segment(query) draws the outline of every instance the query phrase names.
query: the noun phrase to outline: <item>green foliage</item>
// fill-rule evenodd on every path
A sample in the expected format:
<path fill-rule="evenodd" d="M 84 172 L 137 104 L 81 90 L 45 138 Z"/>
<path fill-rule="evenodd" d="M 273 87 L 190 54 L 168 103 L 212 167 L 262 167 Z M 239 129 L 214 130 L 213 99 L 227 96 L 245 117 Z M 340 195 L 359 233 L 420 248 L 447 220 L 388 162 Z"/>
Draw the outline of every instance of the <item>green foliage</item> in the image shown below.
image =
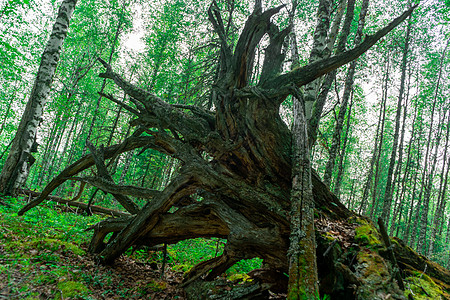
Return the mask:
<path fill-rule="evenodd" d="M 62 294 L 63 298 L 78 296 L 84 299 L 88 293 L 88 289 L 83 282 L 79 282 L 80 267 L 72 266 L 67 262 L 79 259 L 85 252 L 82 248 L 89 239 L 89 235 L 84 230 L 88 224 L 101 220 L 98 216 L 88 217 L 63 212 L 51 203 L 47 206 L 43 206 L 24 217 L 18 217 L 16 212 L 25 203 L 20 199 L 3 197 L 2 200 L 9 205 L 0 205 L 0 246 L 3 250 L 0 255 L 2 278 L 11 278 L 5 283 L 9 286 L 11 295 L 19 295 L 24 299 L 35 299 L 34 289 L 31 285 L 36 287 L 45 286 L 58 286 L 54 291 L 54 297 L 60 299 Z"/>

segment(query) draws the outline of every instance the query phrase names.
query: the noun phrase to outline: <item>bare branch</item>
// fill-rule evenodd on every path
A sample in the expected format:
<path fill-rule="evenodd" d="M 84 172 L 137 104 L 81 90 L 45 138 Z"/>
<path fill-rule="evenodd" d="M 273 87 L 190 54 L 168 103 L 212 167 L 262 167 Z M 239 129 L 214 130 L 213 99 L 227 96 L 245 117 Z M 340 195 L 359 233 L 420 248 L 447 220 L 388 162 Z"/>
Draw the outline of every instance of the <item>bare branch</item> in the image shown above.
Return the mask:
<path fill-rule="evenodd" d="M 232 79 L 236 81 L 231 83 L 233 87 L 242 88 L 247 85 L 248 75 L 248 62 L 251 61 L 254 55 L 256 46 L 257 46 L 261 39 L 269 30 L 271 25 L 270 18 L 281 10 L 286 5 L 283 5 L 273 8 L 261 13 L 261 2 L 256 1 L 254 11 L 247 21 L 236 45 L 232 63 L 232 70 L 233 74 Z"/>
<path fill-rule="evenodd" d="M 83 182 L 88 183 L 100 189 L 105 192 L 113 194 L 119 194 L 136 197 L 140 198 L 151 199 L 159 195 L 160 191 L 136 186 L 126 185 L 119 185 L 114 183 L 114 182 L 104 178 L 98 177 L 71 177 L 70 180 L 75 180 Z"/>
<path fill-rule="evenodd" d="M 19 217 L 29 210 L 43 202 L 53 191 L 71 177 L 81 172 L 94 165 L 94 160 L 91 154 L 88 154 L 66 168 L 47 185 L 38 197 L 23 207 L 18 213 Z M 150 136 L 137 137 L 133 136 L 126 139 L 123 143 L 111 146 L 105 149 L 104 155 L 105 159 L 111 158 L 119 152 L 121 153 L 145 146 L 149 144 L 153 144 L 155 141 L 155 137 Z"/>
<path fill-rule="evenodd" d="M 119 105 L 130 112 L 136 115 L 140 115 L 140 113 L 136 110 L 131 107 L 123 102 L 114 98 L 112 95 L 99 92 L 98 94 L 103 97 L 108 99 Z"/>
<path fill-rule="evenodd" d="M 102 144 L 97 150 L 91 142 L 87 141 L 87 146 L 90 151 L 98 171 L 99 177 L 105 180 L 111 182 L 114 186 L 114 182 L 112 177 L 109 173 L 106 167 L 104 160 L 104 148 Z M 126 210 L 132 214 L 138 213 L 140 209 L 131 199 L 125 196 L 121 193 L 111 193 L 113 196 Z"/>
<path fill-rule="evenodd" d="M 133 121 L 132 125 L 142 125 L 146 127 L 155 127 L 159 129 L 168 129 L 176 131 L 182 135 L 185 141 L 194 145 L 200 142 L 205 144 L 205 137 L 211 133 L 211 120 L 191 115 L 186 113 L 172 105 L 166 102 L 157 96 L 131 84 L 112 70 L 111 66 L 103 60 L 99 59 L 108 71 L 101 76 L 111 79 L 127 94 L 135 101 L 139 101 L 146 109 L 142 109 L 137 106 L 141 111 L 139 118 Z M 200 108 L 196 111 L 200 111 Z"/>
<path fill-rule="evenodd" d="M 211 4 L 208 10 L 208 18 L 212 24 L 216 33 L 217 33 L 221 42 L 221 50 L 223 53 L 224 57 L 230 57 L 231 55 L 231 50 L 227 42 L 226 32 L 218 6 L 216 1 L 214 0 Z M 231 15 L 230 13 L 230 17 L 231 19 Z"/>
<path fill-rule="evenodd" d="M 263 88 L 268 90 L 267 95 L 272 98 L 278 97 L 284 100 L 283 96 L 289 95 L 289 89 L 291 84 L 302 86 L 327 73 L 357 58 L 364 53 L 378 41 L 409 16 L 417 6 L 416 5 L 406 11 L 400 16 L 395 19 L 385 27 L 381 29 L 373 35 L 367 35 L 363 42 L 361 44 L 350 50 L 334 56 L 314 62 L 303 67 L 295 69 L 288 73 L 280 75 L 266 82 L 262 86 Z"/>
<path fill-rule="evenodd" d="M 197 186 L 194 178 L 190 175 L 182 173 L 171 181 L 169 185 L 152 201 L 147 204 L 136 216 L 99 255 L 103 263 L 111 263 L 126 249 L 132 245 L 138 239 L 153 229 L 153 228 L 157 223 L 160 215 L 166 212 L 180 199 L 195 192 Z"/>

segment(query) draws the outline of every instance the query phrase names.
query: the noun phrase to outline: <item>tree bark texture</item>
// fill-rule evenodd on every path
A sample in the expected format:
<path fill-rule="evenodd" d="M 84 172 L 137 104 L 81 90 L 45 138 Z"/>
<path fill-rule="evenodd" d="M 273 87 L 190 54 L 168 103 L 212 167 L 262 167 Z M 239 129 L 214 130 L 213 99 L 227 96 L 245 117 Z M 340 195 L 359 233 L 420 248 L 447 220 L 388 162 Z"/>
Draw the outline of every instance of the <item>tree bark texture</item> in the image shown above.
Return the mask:
<path fill-rule="evenodd" d="M 37 148 L 36 138 L 37 129 L 41 120 L 44 107 L 49 95 L 51 86 L 59 58 L 61 53 L 64 40 L 67 35 L 70 20 L 74 11 L 77 0 L 64 0 L 60 6 L 57 17 L 50 36 L 41 58 L 40 64 L 30 96 L 14 139 L 7 159 L 2 169 L 0 176 L 0 192 L 7 194 L 14 194 L 16 189 L 20 188 L 25 182 L 28 176 L 29 169 L 34 161 L 31 153 L 38 150 L 33 148 L 33 144 Z"/>
<path fill-rule="evenodd" d="M 316 244 L 314 224 L 314 202 L 311 179 L 311 168 L 308 137 L 307 130 L 307 123 L 305 115 L 303 99 L 294 98 L 294 122 L 292 130 L 292 161 L 293 165 L 292 170 L 291 208 L 290 217 L 291 228 L 290 241 L 288 253 L 289 267 L 289 280 L 288 299 L 306 299 L 311 298 L 319 292 L 318 287 L 318 278 L 316 256 Z"/>
<path fill-rule="evenodd" d="M 328 31 L 330 26 L 331 7 L 332 1 L 328 0 L 319 0 L 319 6 L 317 16 L 317 22 L 314 34 L 314 38 L 313 45 L 309 59 L 309 63 L 314 62 L 329 56 L 327 40 Z M 305 110 L 307 120 L 311 119 L 312 108 L 317 96 L 320 85 L 320 79 L 317 79 L 308 84 L 304 88 Z"/>

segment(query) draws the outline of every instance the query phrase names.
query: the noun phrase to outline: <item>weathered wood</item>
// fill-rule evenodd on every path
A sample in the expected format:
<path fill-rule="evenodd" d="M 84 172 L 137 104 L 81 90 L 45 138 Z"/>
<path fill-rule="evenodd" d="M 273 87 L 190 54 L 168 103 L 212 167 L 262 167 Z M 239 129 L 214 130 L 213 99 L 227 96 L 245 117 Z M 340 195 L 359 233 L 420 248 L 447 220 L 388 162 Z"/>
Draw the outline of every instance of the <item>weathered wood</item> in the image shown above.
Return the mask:
<path fill-rule="evenodd" d="M 403 280 L 399 271 L 396 258 L 394 253 L 392 249 L 392 245 L 382 218 L 379 218 L 378 221 L 379 229 L 385 245 L 388 252 L 389 258 L 393 266 L 393 276 L 397 281 L 397 282 L 399 286 L 404 291 L 405 287 Z"/>
<path fill-rule="evenodd" d="M 299 100 L 294 96 L 294 122 L 292 130 L 292 135 L 293 139 L 292 144 L 292 160 L 293 164 L 292 169 L 292 179 L 290 221 L 290 242 L 289 249 L 287 254 L 289 262 L 289 274 L 288 299 L 306 299 L 311 298 L 319 292 L 316 253 L 316 244 L 314 222 L 314 202 L 311 178 L 311 167 L 307 127 L 307 122 L 305 114 L 305 104 L 302 96 Z"/>
<path fill-rule="evenodd" d="M 66 168 L 47 185 L 38 197 L 23 207 L 18 213 L 19 216 L 22 215 L 30 209 L 38 205 L 47 198 L 47 196 L 63 183 L 73 176 L 81 172 L 94 165 L 94 161 L 91 155 L 86 155 Z M 106 159 L 111 158 L 121 153 L 145 146 L 151 144 L 155 141 L 154 137 L 145 136 L 141 137 L 136 137 L 132 136 L 120 144 L 112 146 L 106 148 L 104 155 Z"/>
<path fill-rule="evenodd" d="M 88 141 L 86 143 L 89 149 L 94 160 L 95 164 L 97 168 L 99 178 L 107 181 L 112 183 L 112 185 L 116 185 L 115 184 L 112 177 L 109 173 L 106 167 L 105 163 L 104 152 L 104 148 L 102 144 L 99 149 L 96 149 L 93 144 Z M 130 198 L 125 195 L 121 193 L 114 193 L 113 191 L 112 195 L 126 210 L 132 214 L 136 214 L 140 209 L 138 205 L 133 202 Z"/>
<path fill-rule="evenodd" d="M 88 205 L 85 203 L 64 199 L 60 197 L 52 196 L 46 196 L 44 200 L 49 200 L 62 204 L 75 207 L 81 208 L 85 210 L 86 209 Z M 93 205 L 93 206 L 90 207 L 90 210 L 95 213 L 100 214 L 115 216 L 130 216 L 130 214 L 123 212 L 111 209 Z M 36 197 L 41 197 L 42 194 L 38 192 L 27 190 L 20 190 L 20 193 L 27 196 Z"/>

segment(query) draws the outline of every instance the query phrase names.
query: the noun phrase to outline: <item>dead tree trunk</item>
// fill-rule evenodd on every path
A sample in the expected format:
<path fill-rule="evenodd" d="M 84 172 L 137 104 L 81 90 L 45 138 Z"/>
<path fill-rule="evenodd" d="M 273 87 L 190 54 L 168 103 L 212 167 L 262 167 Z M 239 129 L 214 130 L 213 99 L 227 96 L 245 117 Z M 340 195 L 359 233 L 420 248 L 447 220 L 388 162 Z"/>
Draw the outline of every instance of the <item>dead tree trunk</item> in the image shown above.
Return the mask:
<path fill-rule="evenodd" d="M 281 275 L 289 271 L 288 251 L 289 247 L 292 174 L 292 145 L 291 132 L 279 115 L 279 106 L 290 95 L 298 95 L 298 89 L 340 66 L 357 58 L 412 13 L 410 9 L 374 35 L 366 36 L 363 42 L 349 51 L 282 73 L 284 59 L 283 46 L 291 26 L 280 30 L 270 19 L 284 7 L 280 6 L 263 11 L 261 1 L 256 1 L 255 8 L 249 17 L 233 50 L 225 36 L 224 24 L 217 4 L 213 2 L 208 12 L 209 18 L 220 40 L 222 54 L 218 79 L 215 83 L 214 111 L 195 106 L 170 104 L 157 96 L 128 82 L 114 71 L 108 63 L 100 59 L 106 70 L 100 76 L 113 81 L 129 96 L 133 106 L 118 100 L 111 94 L 107 97 L 137 117 L 130 123 L 138 129 L 122 143 L 85 156 L 67 168 L 47 185 L 40 197 L 27 204 L 19 213 L 19 216 L 38 204 L 52 191 L 68 179 L 84 181 L 109 193 L 151 199 L 142 209 L 127 219 L 110 220 L 97 225 L 90 249 L 96 253 L 102 263 L 111 263 L 130 247 L 143 244 L 174 243 L 188 238 L 213 236 L 227 239 L 223 254 L 194 267 L 186 277 L 187 284 L 201 279 L 213 279 L 241 259 L 260 257 L 267 268 Z M 141 187 L 117 185 L 105 174 L 100 174 L 104 164 L 101 160 L 112 159 L 121 153 L 143 147 L 147 147 L 168 155 L 179 162 L 180 168 L 162 192 Z M 349 213 L 316 177 L 312 176 L 312 192 L 316 205 L 344 218 L 349 217 Z M 259 81 L 255 87 L 248 84 L 250 65 L 257 45 L 267 33 L 269 40 Z M 173 213 L 168 211 L 179 202 L 188 199 L 194 194 L 201 195 L 202 200 L 180 208 Z M 95 164 L 99 168 L 100 177 L 75 177 L 78 173 Z M 106 245 L 104 239 L 107 232 L 117 232 Z M 308 242 L 312 236 L 306 236 Z"/>
<path fill-rule="evenodd" d="M 292 168 L 293 178 L 291 194 L 291 208 L 290 217 L 291 229 L 289 249 L 287 254 L 289 263 L 289 282 L 288 299 L 306 299 L 311 298 L 318 293 L 318 279 L 316 255 L 316 244 L 314 224 L 314 203 L 311 179 L 311 168 L 307 130 L 307 124 L 304 111 L 303 99 L 294 98 L 294 122 L 292 130 L 292 150 L 293 154 L 292 159 L 293 166 Z"/>

